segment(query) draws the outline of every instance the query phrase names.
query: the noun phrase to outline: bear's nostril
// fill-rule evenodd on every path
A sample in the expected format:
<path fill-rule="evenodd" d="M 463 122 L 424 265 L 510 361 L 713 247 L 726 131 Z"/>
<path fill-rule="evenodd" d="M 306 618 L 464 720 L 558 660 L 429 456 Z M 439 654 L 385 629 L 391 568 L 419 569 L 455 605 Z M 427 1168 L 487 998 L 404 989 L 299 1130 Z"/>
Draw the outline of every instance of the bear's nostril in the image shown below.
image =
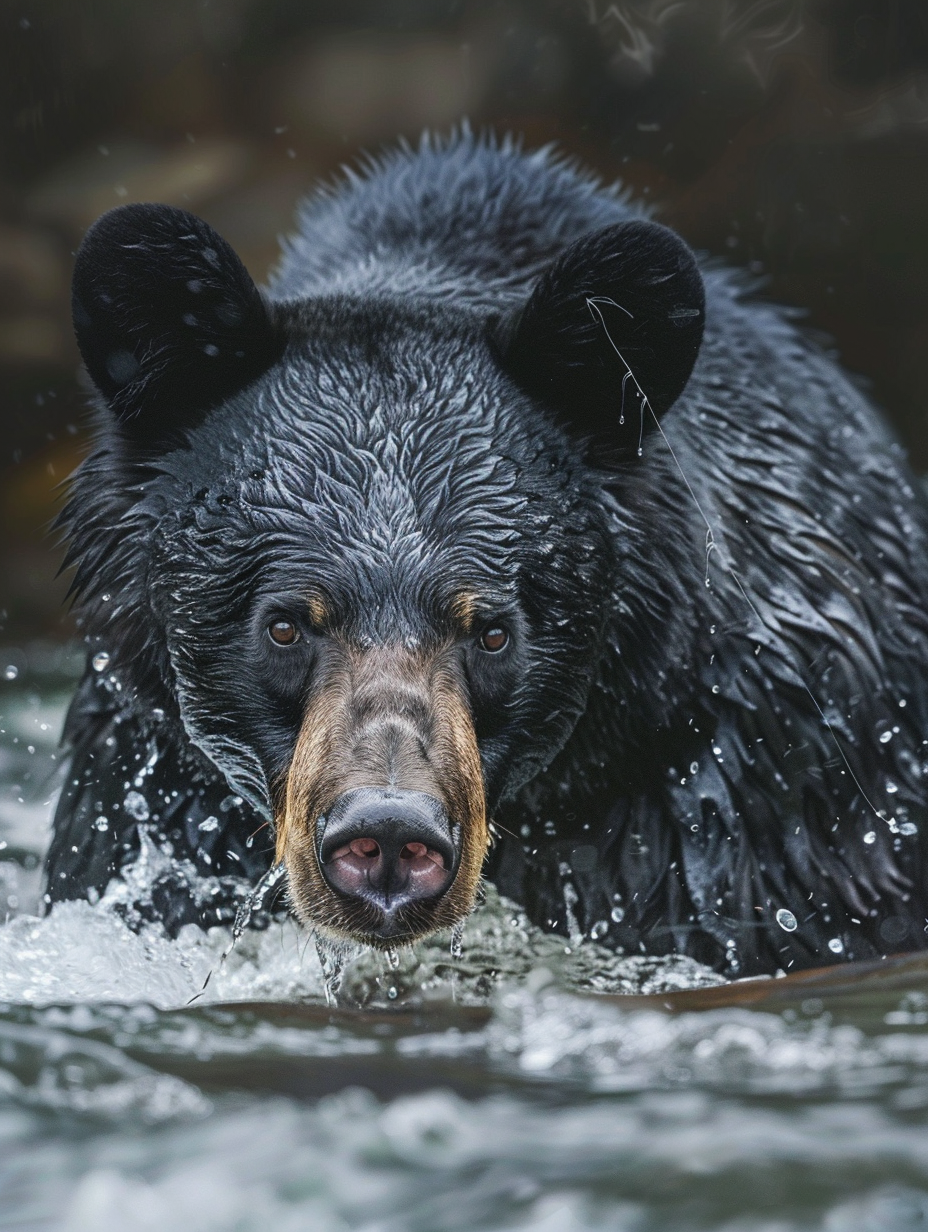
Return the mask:
<path fill-rule="evenodd" d="M 332 852 L 327 857 L 327 861 L 334 861 L 352 855 L 372 859 L 380 855 L 380 846 L 375 840 L 368 838 L 362 838 L 353 840 Z"/>
<path fill-rule="evenodd" d="M 445 867 L 444 859 L 440 853 L 419 842 L 408 842 L 399 853 L 399 859 L 408 861 L 427 860 L 441 868 Z"/>

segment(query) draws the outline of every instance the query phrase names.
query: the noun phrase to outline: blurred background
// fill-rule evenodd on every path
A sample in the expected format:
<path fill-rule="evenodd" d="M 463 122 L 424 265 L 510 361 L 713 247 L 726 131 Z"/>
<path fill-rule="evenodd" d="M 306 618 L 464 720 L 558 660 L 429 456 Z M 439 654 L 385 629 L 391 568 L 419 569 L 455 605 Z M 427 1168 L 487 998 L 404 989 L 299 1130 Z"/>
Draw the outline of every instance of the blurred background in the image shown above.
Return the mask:
<path fill-rule="evenodd" d="M 767 277 L 766 295 L 807 310 L 808 323 L 831 336 L 847 367 L 867 378 L 921 470 L 928 470 L 928 0 L 20 0 L 0 2 L 0 637 L 8 646 L 70 636 L 57 548 L 48 532 L 64 480 L 86 449 L 85 402 L 69 320 L 71 258 L 87 226 L 104 210 L 121 202 L 156 199 L 197 211 L 231 241 L 257 280 L 265 278 L 300 196 L 363 151 L 460 121 L 521 134 L 529 146 L 554 141 L 610 179 L 622 178 L 693 244 Z"/>

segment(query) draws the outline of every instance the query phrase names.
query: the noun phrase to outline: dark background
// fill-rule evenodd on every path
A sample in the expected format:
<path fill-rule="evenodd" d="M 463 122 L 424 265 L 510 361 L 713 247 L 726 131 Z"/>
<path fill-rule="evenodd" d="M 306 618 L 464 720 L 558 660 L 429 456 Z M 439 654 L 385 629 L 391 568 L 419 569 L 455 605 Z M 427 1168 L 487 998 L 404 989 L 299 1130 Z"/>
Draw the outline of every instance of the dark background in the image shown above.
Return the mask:
<path fill-rule="evenodd" d="M 300 195 L 360 152 L 429 128 L 445 131 L 461 118 L 522 134 L 529 145 L 554 141 L 610 179 L 622 177 L 693 244 L 768 276 L 766 295 L 807 310 L 810 324 L 830 334 L 849 368 L 868 377 L 920 470 L 928 469 L 928 0 L 25 0 L 0 4 L 0 600 L 6 642 L 70 634 L 61 604 L 67 582 L 54 578 L 60 555 L 47 531 L 64 480 L 85 448 L 85 404 L 69 322 L 68 287 L 72 255 L 87 226 L 106 208 L 131 200 L 161 200 L 197 211 L 228 237 L 257 279 L 265 276 Z"/>

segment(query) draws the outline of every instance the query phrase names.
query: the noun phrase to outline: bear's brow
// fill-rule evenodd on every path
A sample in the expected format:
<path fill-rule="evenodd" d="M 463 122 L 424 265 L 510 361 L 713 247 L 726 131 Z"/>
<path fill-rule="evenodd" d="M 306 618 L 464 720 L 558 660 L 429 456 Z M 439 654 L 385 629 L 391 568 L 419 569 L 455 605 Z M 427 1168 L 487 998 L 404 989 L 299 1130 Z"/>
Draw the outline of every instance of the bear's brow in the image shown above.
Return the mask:
<path fill-rule="evenodd" d="M 306 603 L 311 623 L 317 627 L 322 627 L 329 621 L 329 610 L 324 600 L 319 594 L 314 592 L 309 594 L 306 598 Z"/>
<path fill-rule="evenodd" d="M 459 591 L 452 599 L 450 609 L 453 618 L 461 627 L 466 634 L 472 630 L 480 597 L 474 591 Z"/>

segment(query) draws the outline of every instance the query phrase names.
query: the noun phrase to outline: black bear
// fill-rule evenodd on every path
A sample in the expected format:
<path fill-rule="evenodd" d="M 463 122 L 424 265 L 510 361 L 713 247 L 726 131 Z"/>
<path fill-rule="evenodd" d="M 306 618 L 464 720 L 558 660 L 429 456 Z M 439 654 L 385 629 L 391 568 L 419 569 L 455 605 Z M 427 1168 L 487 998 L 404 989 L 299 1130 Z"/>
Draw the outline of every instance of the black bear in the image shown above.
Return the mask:
<path fill-rule="evenodd" d="M 89 662 L 65 728 L 73 755 L 47 862 L 47 901 L 96 896 L 122 874 L 124 908 L 168 926 L 224 921 L 272 865 L 285 867 L 291 908 L 318 933 L 391 948 L 462 920 L 486 874 L 544 927 L 635 952 L 683 952 L 737 975 L 879 955 L 925 944 L 928 738 L 928 509 L 901 451 L 859 387 L 780 310 L 754 300 L 742 276 L 694 257 L 683 241 L 626 198 L 554 155 L 466 134 L 391 153 L 310 200 L 267 292 L 259 291 L 230 247 L 199 218 L 163 205 L 126 205 L 105 215 L 86 234 L 74 268 L 74 328 L 96 397 L 95 449 L 76 475 L 64 518 Z"/>

